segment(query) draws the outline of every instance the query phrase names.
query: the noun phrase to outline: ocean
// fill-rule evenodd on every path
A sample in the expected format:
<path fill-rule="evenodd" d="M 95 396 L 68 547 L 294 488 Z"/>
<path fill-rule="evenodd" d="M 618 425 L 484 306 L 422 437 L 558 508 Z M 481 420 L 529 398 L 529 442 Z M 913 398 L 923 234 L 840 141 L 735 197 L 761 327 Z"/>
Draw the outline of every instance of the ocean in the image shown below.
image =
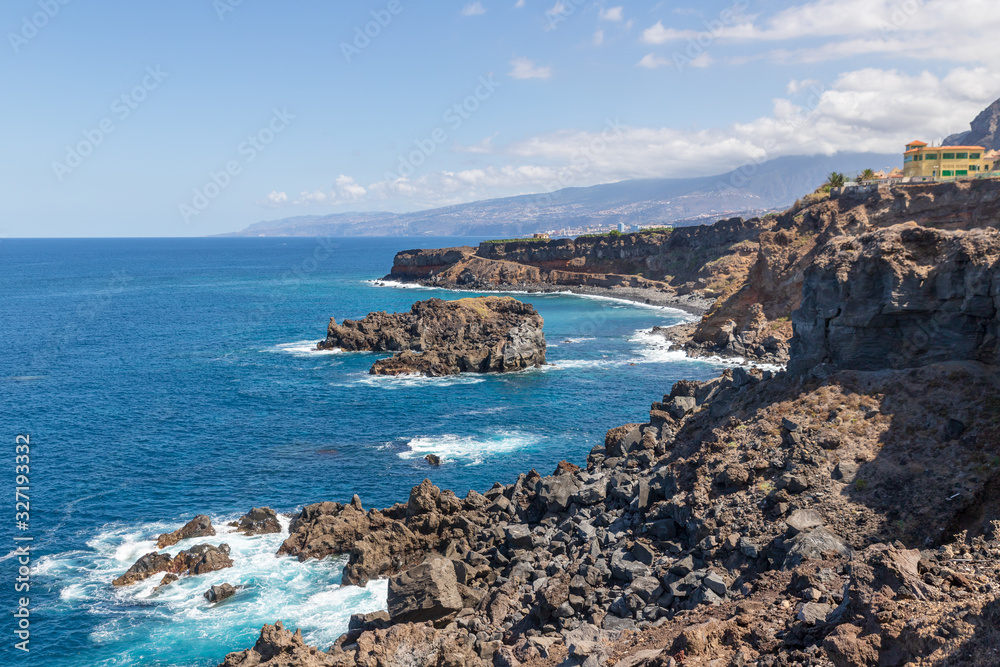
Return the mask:
<path fill-rule="evenodd" d="M 721 363 L 690 360 L 645 331 L 691 318 L 677 310 L 568 294 L 519 294 L 544 316 L 550 366 L 517 374 L 430 379 L 368 376 L 375 354 L 314 351 L 330 319 L 359 318 L 372 311 L 404 311 L 416 300 L 463 298 L 470 293 L 379 284 L 397 250 L 475 243 L 468 238 L 330 239 L 205 238 L 195 239 L 3 240 L 0 244 L 0 338 L 3 342 L 0 376 L 8 519 L 0 523 L 0 572 L 5 608 L 14 609 L 18 596 L 31 597 L 31 653 L 14 650 L 14 619 L 8 614 L 0 629 L 0 663 L 64 667 L 200 667 L 217 665 L 228 652 L 253 646 L 262 624 L 278 621 L 302 629 L 306 641 L 326 647 L 345 631 L 350 614 L 384 609 L 387 586 L 382 580 L 362 589 L 338 585 L 344 560 L 307 561 L 274 556 L 283 536 L 242 537 L 225 526 L 254 506 L 268 506 L 289 515 L 308 503 L 360 496 L 366 509 L 406 501 L 410 488 L 425 478 L 460 495 L 514 479 L 531 468 L 548 475 L 562 458 L 583 466 L 588 451 L 615 425 L 647 421 L 649 406 L 679 379 L 706 379 L 720 373 Z M 123 590 L 109 584 L 143 554 L 155 550 L 155 536 L 180 526 L 197 514 L 209 514 L 219 535 L 180 543 L 170 553 L 203 542 L 230 544 L 236 567 L 179 581 L 153 595 L 159 576 Z M 30 526 L 23 532 L 14 523 L 15 437 L 30 434 Z M 13 536 L 32 536 L 30 594 L 13 593 L 18 567 Z M 211 585 L 225 582 L 246 586 L 233 598 L 214 608 L 201 596 Z M 433 468 L 423 458 L 433 452 L 444 464 Z"/>

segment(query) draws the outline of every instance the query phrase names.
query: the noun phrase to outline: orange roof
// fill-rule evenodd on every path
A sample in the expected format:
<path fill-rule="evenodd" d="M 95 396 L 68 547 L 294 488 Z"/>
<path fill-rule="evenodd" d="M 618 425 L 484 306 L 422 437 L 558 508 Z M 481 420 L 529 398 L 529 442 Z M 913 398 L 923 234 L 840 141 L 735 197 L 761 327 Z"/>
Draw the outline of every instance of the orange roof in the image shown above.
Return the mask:
<path fill-rule="evenodd" d="M 919 141 L 908 142 L 907 146 L 927 146 L 928 144 L 924 142 L 920 141 Z"/>
<path fill-rule="evenodd" d="M 929 148 L 918 148 L 909 150 L 904 152 L 904 155 L 912 153 L 923 152 L 929 150 L 943 150 L 941 149 L 952 151 L 961 149 L 972 150 L 985 151 L 985 148 L 981 146 L 952 146 L 944 146 Z"/>

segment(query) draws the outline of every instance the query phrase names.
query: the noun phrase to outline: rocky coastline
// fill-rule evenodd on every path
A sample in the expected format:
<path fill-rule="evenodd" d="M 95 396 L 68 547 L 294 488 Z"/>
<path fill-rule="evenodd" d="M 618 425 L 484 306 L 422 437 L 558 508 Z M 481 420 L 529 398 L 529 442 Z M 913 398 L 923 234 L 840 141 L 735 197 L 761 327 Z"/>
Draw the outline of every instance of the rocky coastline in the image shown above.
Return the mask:
<path fill-rule="evenodd" d="M 365 510 L 361 498 L 308 505 L 294 517 L 278 555 L 305 559 L 347 555 L 343 584 L 389 579 L 388 611 L 352 617 L 348 631 L 331 647 L 313 647 L 278 623 L 264 626 L 254 647 L 227 656 L 220 667 L 572 666 L 673 667 L 757 666 L 874 667 L 903 665 L 994 666 L 1000 638 L 1000 376 L 1000 181 L 889 188 L 857 202 L 816 196 L 767 221 L 722 226 L 738 238 L 757 225 L 757 240 L 734 251 L 732 279 L 689 337 L 787 355 L 787 371 L 733 368 L 706 382 L 676 381 L 650 408 L 648 422 L 615 427 L 590 451 L 583 468 L 564 460 L 549 474 L 527 471 L 511 482 L 460 498 L 426 480 L 392 508 Z M 453 249 L 411 258 L 428 280 L 439 259 L 461 257 L 464 272 L 483 259 Z M 122 576 L 177 570 L 174 559 L 152 553 Z M 483 276 L 533 270 L 500 264 Z M 197 521 L 181 534 L 206 532 L 204 521 Z M 635 243 L 617 248 L 642 255 Z"/>

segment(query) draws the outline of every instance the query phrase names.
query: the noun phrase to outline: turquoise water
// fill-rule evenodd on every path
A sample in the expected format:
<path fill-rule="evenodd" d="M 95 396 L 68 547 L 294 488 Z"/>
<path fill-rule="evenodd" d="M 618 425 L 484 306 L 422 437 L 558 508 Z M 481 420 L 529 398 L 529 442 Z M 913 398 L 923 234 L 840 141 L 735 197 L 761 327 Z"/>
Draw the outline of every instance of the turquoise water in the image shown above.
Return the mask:
<path fill-rule="evenodd" d="M 462 495 L 535 468 L 547 475 L 561 458 L 580 463 L 611 426 L 647 420 L 649 407 L 678 379 L 714 377 L 719 366 L 686 359 L 641 331 L 685 319 L 680 311 L 571 295 L 519 295 L 544 315 L 550 367 L 512 375 L 447 378 L 375 378 L 366 374 L 376 356 L 363 353 L 318 353 L 311 349 L 324 335 L 329 318 L 356 318 L 374 310 L 402 311 L 421 298 L 465 298 L 465 292 L 378 286 L 371 281 L 386 273 L 396 250 L 453 245 L 469 239 L 166 239 L 158 240 L 6 240 L 0 243 L 0 340 L 4 340 L 0 386 L 10 470 L 16 434 L 32 435 L 31 533 L 35 538 L 31 653 L 14 652 L 11 639 L 0 646 L 0 663 L 63 666 L 215 666 L 227 652 L 252 646 L 262 623 L 282 620 L 319 645 L 330 644 L 345 629 L 350 614 L 384 606 L 386 583 L 377 581 L 365 589 L 338 586 L 342 562 L 275 558 L 281 536 L 245 537 L 222 534 L 225 523 L 262 504 L 288 514 L 313 501 L 350 499 L 357 492 L 367 508 L 406 500 L 410 488 L 426 477 Z M 184 579 L 153 596 L 154 580 L 121 591 L 109 583 L 154 546 L 154 538 L 200 513 L 210 514 L 221 535 L 171 547 L 170 553 L 203 541 L 231 544 L 235 568 Z M 14 580 L 13 521 L 1 525 L 0 576 Z M 210 585 L 224 582 L 247 586 L 236 597 L 213 609 L 201 596 Z M 444 458 L 444 465 L 433 469 L 422 458 L 432 452 Z M 13 608 L 16 596 L 4 582 L 4 605 Z M 10 620 L 2 636 L 13 637 Z"/>

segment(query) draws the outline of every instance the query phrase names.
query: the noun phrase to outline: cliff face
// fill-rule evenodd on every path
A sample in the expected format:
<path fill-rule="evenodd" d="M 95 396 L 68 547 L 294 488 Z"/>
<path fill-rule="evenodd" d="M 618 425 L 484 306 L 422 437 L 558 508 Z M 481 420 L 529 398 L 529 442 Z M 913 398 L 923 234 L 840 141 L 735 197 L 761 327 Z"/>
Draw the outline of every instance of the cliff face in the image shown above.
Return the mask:
<path fill-rule="evenodd" d="M 544 365 L 546 346 L 543 331 L 543 320 L 531 306 L 508 297 L 482 297 L 455 301 L 432 299 L 416 303 L 408 313 L 389 314 L 380 312 L 370 314 L 360 321 L 347 320 L 340 326 L 331 318 L 326 339 L 318 344 L 319 349 L 340 349 L 348 351 L 398 352 L 393 357 L 377 361 L 371 370 L 372 374 L 394 375 L 416 373 L 436 376 L 470 372 L 508 372 Z"/>
<path fill-rule="evenodd" d="M 1000 149 L 1000 136 L 997 135 L 1000 128 L 1000 100 L 997 100 L 978 115 L 971 124 L 971 130 L 963 133 L 959 133 L 949 136 L 943 141 L 942 145 L 971 145 L 984 146 L 987 150 L 994 149 Z"/>
<path fill-rule="evenodd" d="M 994 229 L 950 232 L 925 228 L 911 223 L 860 236 L 832 239 L 805 273 L 802 307 L 792 315 L 796 334 L 792 341 L 793 370 L 804 370 L 822 364 L 861 370 L 914 367 L 941 361 L 970 360 L 996 365 L 1000 351 L 1000 320 L 998 316 L 1000 297 L 1000 232 Z"/>
<path fill-rule="evenodd" d="M 682 295 L 693 293 L 718 294 L 732 275 L 744 273 L 754 252 L 753 240 L 769 225 L 766 221 L 735 218 L 709 226 L 682 227 L 668 232 L 652 232 L 541 241 L 516 241 L 504 243 L 483 243 L 472 253 L 470 248 L 405 251 L 397 254 L 389 279 L 420 281 L 438 285 L 486 289 L 581 285 L 608 288 L 620 287 L 643 288 Z"/>

